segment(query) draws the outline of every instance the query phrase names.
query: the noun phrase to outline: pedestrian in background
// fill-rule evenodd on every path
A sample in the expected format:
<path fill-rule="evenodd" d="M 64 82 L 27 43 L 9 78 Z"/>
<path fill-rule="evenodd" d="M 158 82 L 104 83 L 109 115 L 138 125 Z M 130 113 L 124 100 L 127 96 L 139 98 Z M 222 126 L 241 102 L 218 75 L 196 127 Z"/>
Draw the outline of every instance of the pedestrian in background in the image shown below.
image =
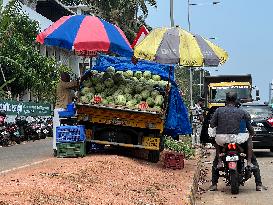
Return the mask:
<path fill-rule="evenodd" d="M 205 100 L 203 98 L 199 98 L 192 110 L 192 145 L 195 146 L 200 146 L 200 136 L 202 128 L 203 120 L 204 122 L 203 110 L 202 108 L 204 105 Z"/>

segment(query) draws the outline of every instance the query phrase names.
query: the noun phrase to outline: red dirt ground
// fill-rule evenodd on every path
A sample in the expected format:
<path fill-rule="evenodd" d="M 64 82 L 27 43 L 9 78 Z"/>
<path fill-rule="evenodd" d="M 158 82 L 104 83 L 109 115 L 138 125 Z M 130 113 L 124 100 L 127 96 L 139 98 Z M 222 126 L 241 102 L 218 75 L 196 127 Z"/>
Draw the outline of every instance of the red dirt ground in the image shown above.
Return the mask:
<path fill-rule="evenodd" d="M 0 182 L 0 205 L 12 204 L 25 205 L 39 205 L 41 204 L 56 205 L 60 204 L 65 205 L 87 205 L 91 204 L 98 205 L 164 205 L 182 205 L 189 190 L 196 167 L 197 160 L 186 160 L 184 169 L 180 170 L 164 169 L 163 167 L 162 160 L 156 164 L 150 163 L 144 160 L 136 159 L 129 157 L 116 155 L 102 154 L 93 154 L 83 158 L 53 158 L 40 164 L 35 165 L 7 173 L 1 175 Z"/>

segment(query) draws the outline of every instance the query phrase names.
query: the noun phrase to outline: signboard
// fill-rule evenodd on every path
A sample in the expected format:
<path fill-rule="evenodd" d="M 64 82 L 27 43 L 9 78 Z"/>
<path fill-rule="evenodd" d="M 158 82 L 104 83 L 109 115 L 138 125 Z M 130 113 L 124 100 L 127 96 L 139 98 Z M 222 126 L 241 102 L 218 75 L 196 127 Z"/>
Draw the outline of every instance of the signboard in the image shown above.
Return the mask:
<path fill-rule="evenodd" d="M 132 45 L 130 46 L 133 48 L 137 45 L 147 36 L 149 32 L 145 26 L 144 25 L 142 26 L 141 27 L 138 32 L 135 39 L 134 40 Z"/>
<path fill-rule="evenodd" d="M 219 89 L 217 90 L 223 89 L 238 88 L 251 88 L 249 86 L 245 85 L 234 85 L 230 86 L 226 86 L 216 87 L 212 87 L 212 89 Z"/>
<path fill-rule="evenodd" d="M 26 102 L 7 100 L 0 100 L 0 111 L 5 111 L 6 113 L 6 115 L 11 115 L 30 116 L 50 116 L 51 114 L 51 105 L 49 104 L 42 103 Z"/>

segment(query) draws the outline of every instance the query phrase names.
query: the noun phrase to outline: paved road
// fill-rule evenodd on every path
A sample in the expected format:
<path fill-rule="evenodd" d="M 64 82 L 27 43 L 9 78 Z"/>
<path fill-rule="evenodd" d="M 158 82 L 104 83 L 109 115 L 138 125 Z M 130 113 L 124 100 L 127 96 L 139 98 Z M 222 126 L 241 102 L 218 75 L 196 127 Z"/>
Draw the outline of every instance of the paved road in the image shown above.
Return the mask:
<path fill-rule="evenodd" d="M 208 161 L 203 164 L 205 169 L 205 167 L 209 168 L 209 173 L 206 178 L 209 181 L 199 187 L 203 188 L 205 191 L 205 193 L 201 194 L 201 199 L 197 200 L 197 205 L 202 205 L 206 204 L 215 205 L 221 205 L 225 204 L 236 205 L 273 205 L 273 153 L 266 150 L 255 152 L 258 159 L 258 162 L 260 166 L 263 183 L 268 187 L 268 191 L 257 192 L 255 189 L 254 177 L 249 180 L 251 181 L 247 181 L 244 187 L 240 187 L 240 191 L 239 195 L 231 195 L 230 191 L 230 187 L 226 186 L 224 182 L 220 179 L 218 186 L 218 191 L 215 192 L 207 191 L 210 185 L 211 169 L 211 164 L 212 156 L 203 161 Z"/>
<path fill-rule="evenodd" d="M 52 138 L 48 138 L 46 139 L 40 140 L 32 142 L 27 142 L 24 144 L 15 145 L 10 147 L 0 147 L 0 173 L 6 170 L 8 170 L 30 164 L 35 162 L 44 160 L 53 157 L 52 152 Z"/>

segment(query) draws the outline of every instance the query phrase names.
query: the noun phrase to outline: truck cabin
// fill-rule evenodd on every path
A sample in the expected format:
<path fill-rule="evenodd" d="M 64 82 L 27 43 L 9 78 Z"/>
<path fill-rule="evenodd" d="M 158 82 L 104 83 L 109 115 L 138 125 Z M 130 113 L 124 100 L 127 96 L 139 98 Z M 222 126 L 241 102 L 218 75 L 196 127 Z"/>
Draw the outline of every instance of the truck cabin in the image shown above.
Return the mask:
<path fill-rule="evenodd" d="M 232 83 L 214 83 L 209 85 L 209 100 L 208 98 L 209 103 L 224 103 L 226 98 L 226 93 L 232 91 L 236 92 L 239 100 L 241 101 L 239 102 L 250 102 L 252 98 L 251 95 L 251 85 L 248 83 L 239 83 L 236 82 Z"/>
<path fill-rule="evenodd" d="M 206 105 L 204 105 L 208 108 L 224 106 L 225 104 L 226 93 L 230 91 L 234 91 L 237 92 L 238 98 L 242 103 L 252 101 L 252 94 L 251 96 L 252 88 L 252 80 L 251 75 L 228 75 L 224 76 L 206 76 L 204 80 L 204 96 L 206 100 Z"/>

